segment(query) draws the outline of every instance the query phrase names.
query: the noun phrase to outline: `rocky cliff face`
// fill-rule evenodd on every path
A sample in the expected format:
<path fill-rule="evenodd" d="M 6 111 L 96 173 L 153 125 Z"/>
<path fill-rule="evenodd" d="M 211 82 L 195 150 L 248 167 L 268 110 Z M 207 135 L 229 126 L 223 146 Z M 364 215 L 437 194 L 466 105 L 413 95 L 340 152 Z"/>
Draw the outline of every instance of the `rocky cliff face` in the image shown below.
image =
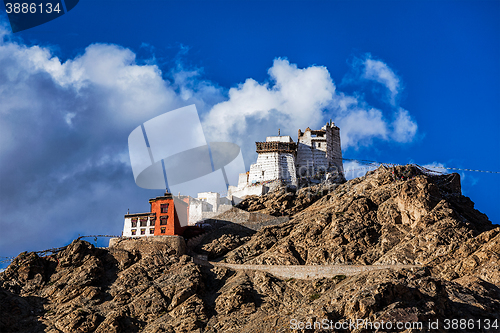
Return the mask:
<path fill-rule="evenodd" d="M 276 193 L 274 197 L 250 198 L 243 204 L 250 208 L 263 206 L 263 212 L 276 205 L 297 206 L 313 202 L 304 209 L 294 214 L 288 223 L 266 228 L 253 235 L 251 240 L 227 255 L 227 261 L 235 263 L 280 264 L 335 264 L 339 263 L 378 264 L 402 263 L 407 264 L 429 264 L 459 249 L 466 241 L 494 228 L 486 216 L 474 209 L 474 204 L 470 199 L 461 195 L 459 175 L 426 176 L 416 167 L 408 166 L 389 169 L 381 168 L 339 186 L 325 194 L 323 190 L 315 188 L 310 196 L 316 200 L 308 200 L 308 194 L 301 194 L 305 199 L 301 202 L 288 200 L 289 195 Z"/>
<path fill-rule="evenodd" d="M 283 224 L 264 228 L 251 235 L 237 238 L 241 244 L 224 245 L 228 236 L 222 234 L 219 240 L 210 238 L 209 253 L 227 262 L 236 263 L 320 265 L 341 263 L 374 264 L 408 263 L 422 266 L 409 269 L 371 271 L 354 276 L 340 276 L 310 280 L 282 279 L 263 272 L 196 265 L 189 256 L 177 257 L 165 243 L 143 247 L 139 241 L 133 246 L 99 249 L 79 239 L 59 253 L 42 258 L 33 253 L 21 253 L 0 276 L 0 332 L 287 332 L 297 325 L 325 321 L 330 323 L 362 319 L 372 322 L 421 322 L 425 329 L 430 321 L 440 320 L 440 328 L 435 332 L 446 332 L 443 319 L 475 319 L 476 327 L 461 331 L 478 332 L 496 332 L 500 324 L 500 229 L 474 208 L 472 201 L 461 195 L 459 175 L 428 176 L 413 166 L 387 169 L 382 168 L 334 188 L 315 187 L 309 192 L 302 190 L 296 195 L 276 192 L 262 198 L 250 198 L 242 204 L 245 209 L 276 215 L 289 215 L 291 219 Z M 477 321 L 497 323 L 497 328 L 478 328 Z M 385 331 L 420 332 L 420 327 L 407 327 Z M 350 326 L 345 330 L 336 331 L 369 332 L 373 330 Z M 217 249 L 219 242 L 225 251 Z"/>

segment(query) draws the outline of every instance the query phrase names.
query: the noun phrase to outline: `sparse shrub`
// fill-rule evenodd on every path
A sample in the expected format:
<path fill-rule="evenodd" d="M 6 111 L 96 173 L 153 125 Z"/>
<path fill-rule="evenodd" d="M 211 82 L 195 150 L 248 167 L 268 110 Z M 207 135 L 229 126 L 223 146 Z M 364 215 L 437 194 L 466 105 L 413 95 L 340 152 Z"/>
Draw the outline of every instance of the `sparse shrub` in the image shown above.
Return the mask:
<path fill-rule="evenodd" d="M 320 296 L 319 294 L 315 293 L 309 296 L 310 300 L 315 300 L 319 298 Z"/>

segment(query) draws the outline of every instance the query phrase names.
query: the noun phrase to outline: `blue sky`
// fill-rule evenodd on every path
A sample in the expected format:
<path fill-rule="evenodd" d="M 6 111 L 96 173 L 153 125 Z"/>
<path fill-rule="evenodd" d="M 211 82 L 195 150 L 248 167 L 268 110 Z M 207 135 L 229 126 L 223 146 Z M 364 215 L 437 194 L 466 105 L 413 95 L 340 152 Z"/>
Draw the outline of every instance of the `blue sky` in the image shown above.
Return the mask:
<path fill-rule="evenodd" d="M 194 103 L 200 112 L 207 139 L 235 142 L 241 145 L 247 167 L 256 160 L 254 142 L 280 130 L 296 139 L 297 128 L 318 127 L 331 118 L 341 127 L 344 157 L 402 164 L 413 162 L 417 164 L 500 171 L 500 1 L 196 1 L 83 0 L 72 10 L 56 20 L 12 35 L 3 7 L 0 11 L 0 198 L 0 256 L 13 256 L 24 250 L 39 250 L 66 244 L 79 234 L 120 234 L 125 211 L 137 212 L 149 210 L 147 200 L 161 192 L 141 189 L 135 185 L 128 158 L 127 139 L 130 132 L 143 122 L 170 110 Z M 494 224 L 500 220 L 498 189 L 500 185 L 500 174 L 461 172 L 463 191 Z"/>

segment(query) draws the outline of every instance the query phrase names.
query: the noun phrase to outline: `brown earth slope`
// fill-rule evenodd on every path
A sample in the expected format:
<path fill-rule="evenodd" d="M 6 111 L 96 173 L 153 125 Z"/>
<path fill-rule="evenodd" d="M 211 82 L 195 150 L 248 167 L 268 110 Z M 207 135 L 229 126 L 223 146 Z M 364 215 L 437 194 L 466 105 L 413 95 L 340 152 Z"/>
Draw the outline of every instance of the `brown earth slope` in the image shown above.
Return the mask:
<path fill-rule="evenodd" d="M 429 322 L 439 320 L 439 328 L 431 332 L 449 332 L 444 329 L 445 319 L 474 319 L 474 326 L 460 330 L 466 332 L 497 332 L 500 324 L 500 277 L 498 263 L 500 248 L 500 228 L 495 228 L 485 216 L 474 209 L 472 201 L 461 195 L 458 175 L 426 176 L 417 168 L 409 166 L 392 169 L 381 169 L 337 187 L 332 193 L 319 193 L 317 199 L 304 204 L 305 209 L 290 214 L 293 219 L 281 225 L 262 228 L 242 245 L 226 254 L 225 260 L 235 263 L 305 264 L 357 263 L 362 264 L 395 263 L 422 263 L 422 268 L 373 271 L 350 277 L 341 276 L 311 280 L 280 279 L 264 272 L 200 266 L 192 262 L 189 256 L 177 257 L 166 245 L 144 248 L 138 240 L 135 247 L 98 249 L 86 242 L 78 240 L 59 253 L 49 257 L 39 257 L 33 253 L 22 253 L 0 277 L 0 332 L 290 332 L 295 324 L 320 322 L 325 323 L 364 319 L 373 322 L 404 322 L 406 327 L 378 331 L 403 332 L 423 332 Z M 371 332 L 375 330 L 349 326 L 347 330 L 331 330 L 338 332 Z M 282 194 L 275 193 L 260 199 L 276 201 Z M 267 205 L 283 205 L 282 201 Z M 328 331 L 317 327 L 314 331 Z"/>

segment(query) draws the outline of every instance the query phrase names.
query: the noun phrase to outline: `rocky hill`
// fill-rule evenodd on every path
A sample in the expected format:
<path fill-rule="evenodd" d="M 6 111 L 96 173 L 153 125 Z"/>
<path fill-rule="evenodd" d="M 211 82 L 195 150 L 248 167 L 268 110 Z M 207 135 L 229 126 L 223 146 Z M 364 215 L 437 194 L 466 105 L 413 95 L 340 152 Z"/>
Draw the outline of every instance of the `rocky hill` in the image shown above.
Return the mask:
<path fill-rule="evenodd" d="M 238 238 L 240 243 L 221 250 L 215 244 L 226 244 L 209 236 L 213 257 L 232 264 L 305 265 L 354 264 L 365 265 L 390 264 L 416 264 L 414 268 L 376 270 L 355 275 L 303 280 L 278 278 L 266 272 L 197 264 L 188 255 L 178 256 L 165 244 L 144 247 L 138 240 L 133 246 L 99 249 L 79 239 L 61 252 L 42 258 L 33 253 L 21 253 L 0 276 L 0 332 L 290 332 L 294 328 L 323 323 L 310 331 L 326 331 L 336 323 L 364 319 L 372 323 L 404 323 L 402 327 L 377 331 L 382 332 L 425 332 L 429 322 L 439 321 L 439 328 L 431 332 L 449 332 L 444 327 L 445 319 L 474 319 L 463 332 L 496 332 L 500 330 L 500 228 L 492 224 L 485 215 L 475 210 L 473 202 L 461 194 L 459 176 L 455 174 L 436 176 L 426 174 L 414 166 L 379 169 L 341 185 L 303 189 L 296 193 L 276 192 L 260 198 L 252 197 L 242 203 L 241 208 L 277 216 L 288 215 L 290 220 L 279 225 L 269 226 Z M 360 325 L 330 331 L 371 332 L 376 330 Z"/>
<path fill-rule="evenodd" d="M 494 228 L 486 216 L 474 209 L 474 203 L 468 198 L 461 195 L 460 179 L 458 174 L 428 176 L 415 166 L 404 166 L 390 169 L 381 168 L 337 187 L 327 193 L 317 188 L 312 188 L 312 194 L 304 191 L 295 197 L 287 193 L 276 193 L 270 196 L 249 198 L 243 204 L 250 209 L 263 207 L 262 211 L 268 211 L 277 206 L 292 208 L 314 202 L 295 214 L 288 223 L 260 230 L 244 245 L 227 254 L 227 262 L 269 264 L 335 264 L 339 263 L 380 264 L 400 263 L 409 264 L 428 264 L 442 256 L 454 252 L 466 241 Z"/>

